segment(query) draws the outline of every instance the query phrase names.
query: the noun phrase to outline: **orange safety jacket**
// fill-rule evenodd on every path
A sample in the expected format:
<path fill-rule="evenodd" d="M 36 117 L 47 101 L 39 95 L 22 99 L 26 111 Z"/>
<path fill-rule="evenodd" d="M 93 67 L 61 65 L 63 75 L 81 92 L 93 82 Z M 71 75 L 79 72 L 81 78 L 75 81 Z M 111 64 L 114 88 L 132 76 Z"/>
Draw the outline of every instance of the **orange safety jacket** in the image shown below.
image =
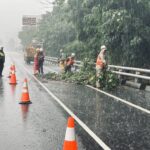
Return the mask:
<path fill-rule="evenodd" d="M 102 69 L 104 66 L 104 64 L 101 58 L 98 57 L 100 56 L 97 57 L 96 66 L 100 66 Z"/>
<path fill-rule="evenodd" d="M 102 70 L 104 68 L 106 63 L 105 58 L 104 50 L 101 50 L 101 51 L 98 56 L 97 59 L 96 63 L 96 67 L 100 67 Z"/>
<path fill-rule="evenodd" d="M 67 61 L 67 65 L 73 65 L 74 63 L 74 58 L 69 57 Z"/>

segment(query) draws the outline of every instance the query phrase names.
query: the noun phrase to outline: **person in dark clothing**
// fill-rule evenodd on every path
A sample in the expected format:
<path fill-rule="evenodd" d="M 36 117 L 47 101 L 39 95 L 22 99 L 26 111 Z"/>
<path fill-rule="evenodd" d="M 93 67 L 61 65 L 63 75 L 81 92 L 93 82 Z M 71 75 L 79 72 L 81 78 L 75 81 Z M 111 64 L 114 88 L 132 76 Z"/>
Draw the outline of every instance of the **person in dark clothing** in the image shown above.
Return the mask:
<path fill-rule="evenodd" d="M 38 60 L 39 70 L 39 74 L 42 74 L 42 76 L 44 72 L 43 71 L 44 56 L 44 53 L 42 48 L 40 48 L 40 51 L 38 55 Z"/>
<path fill-rule="evenodd" d="M 0 77 L 2 77 L 3 67 L 4 69 L 5 58 L 5 54 L 3 50 L 3 47 L 1 47 L 0 50 Z"/>

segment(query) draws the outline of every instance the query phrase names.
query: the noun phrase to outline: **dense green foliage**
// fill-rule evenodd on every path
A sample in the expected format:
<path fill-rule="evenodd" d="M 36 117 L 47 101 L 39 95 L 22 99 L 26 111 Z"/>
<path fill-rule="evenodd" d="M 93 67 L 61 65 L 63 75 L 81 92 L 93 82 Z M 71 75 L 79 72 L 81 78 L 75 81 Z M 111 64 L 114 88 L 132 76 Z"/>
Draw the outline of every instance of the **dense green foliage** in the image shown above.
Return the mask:
<path fill-rule="evenodd" d="M 23 27 L 21 32 L 19 32 L 19 35 L 18 35 L 21 40 L 21 43 L 23 47 L 24 48 L 30 44 L 33 39 L 35 39 L 36 35 L 36 31 L 37 32 L 35 27 L 30 26 L 32 27 L 30 27 L 27 26 Z"/>
<path fill-rule="evenodd" d="M 96 79 L 96 74 L 95 70 L 93 66 L 94 66 L 94 62 L 93 62 L 88 59 L 84 59 L 83 62 L 82 66 L 79 71 L 73 72 L 62 73 L 58 74 L 54 73 L 49 73 L 43 76 L 44 78 L 52 80 L 61 80 L 66 82 L 70 82 L 73 83 L 86 85 L 88 84 L 94 86 L 96 86 L 96 82 L 97 78 Z M 103 74 L 99 77 L 100 88 L 106 90 L 111 90 L 118 86 L 119 82 L 119 81 L 116 75 L 115 75 L 109 71 L 108 70 L 104 70 Z"/>
<path fill-rule="evenodd" d="M 39 39 L 44 41 L 44 47 L 49 55 L 54 56 L 59 56 L 59 51 L 62 47 L 67 53 L 75 52 L 77 57 L 76 58 L 81 60 L 86 57 L 87 57 L 95 61 L 100 48 L 100 45 L 104 44 L 108 47 L 109 53 L 108 52 L 109 60 L 109 64 L 123 65 L 137 67 L 146 67 L 150 68 L 149 58 L 150 58 L 150 0 L 68 0 L 68 4 L 64 3 L 64 0 L 56 0 L 53 11 L 43 15 L 42 19 L 38 26 L 35 34 L 35 29 L 27 28 L 29 29 L 24 29 L 20 32 L 19 36 L 24 46 L 33 38 Z"/>

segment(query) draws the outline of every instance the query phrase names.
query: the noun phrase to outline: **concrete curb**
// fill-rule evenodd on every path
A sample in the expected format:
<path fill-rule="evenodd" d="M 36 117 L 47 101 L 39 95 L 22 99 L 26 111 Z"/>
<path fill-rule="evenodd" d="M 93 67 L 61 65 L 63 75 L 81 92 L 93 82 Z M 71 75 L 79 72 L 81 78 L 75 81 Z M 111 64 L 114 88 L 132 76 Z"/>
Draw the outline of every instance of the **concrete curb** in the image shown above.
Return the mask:
<path fill-rule="evenodd" d="M 131 87 L 138 89 L 143 89 L 142 86 L 142 84 L 141 83 L 137 83 L 130 81 L 126 81 L 125 85 Z"/>

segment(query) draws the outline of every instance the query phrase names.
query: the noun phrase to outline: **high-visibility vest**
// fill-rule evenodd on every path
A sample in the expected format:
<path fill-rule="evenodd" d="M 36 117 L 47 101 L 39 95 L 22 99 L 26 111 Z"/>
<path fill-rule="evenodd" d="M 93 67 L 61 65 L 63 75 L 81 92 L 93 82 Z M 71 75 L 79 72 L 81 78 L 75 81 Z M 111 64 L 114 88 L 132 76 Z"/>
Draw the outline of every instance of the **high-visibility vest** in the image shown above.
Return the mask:
<path fill-rule="evenodd" d="M 69 58 L 67 62 L 67 65 L 73 65 L 74 63 L 74 59 L 70 57 Z"/>
<path fill-rule="evenodd" d="M 96 66 L 100 66 L 102 69 L 104 66 L 104 64 L 102 60 L 100 60 L 102 59 L 98 57 L 100 56 L 97 57 Z"/>

